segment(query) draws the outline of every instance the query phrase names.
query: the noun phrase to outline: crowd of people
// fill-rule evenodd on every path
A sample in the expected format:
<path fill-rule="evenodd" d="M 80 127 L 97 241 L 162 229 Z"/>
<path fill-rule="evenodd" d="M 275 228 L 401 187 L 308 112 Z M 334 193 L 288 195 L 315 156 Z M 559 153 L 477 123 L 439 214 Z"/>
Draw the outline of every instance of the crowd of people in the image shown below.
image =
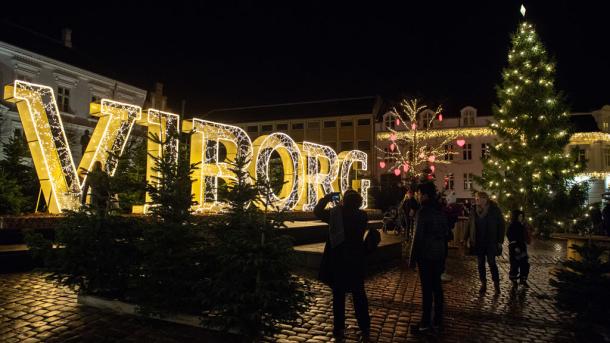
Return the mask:
<path fill-rule="evenodd" d="M 441 196 L 432 182 L 422 182 L 406 194 L 400 205 L 404 216 L 404 226 L 406 234 L 412 237 L 409 260 L 409 266 L 418 270 L 422 291 L 422 315 L 420 323 L 410 328 L 418 333 L 441 330 L 443 325 L 443 281 L 449 281 L 448 277 L 443 278 L 448 252 L 448 242 L 455 239 L 453 229 L 460 216 L 466 216 L 468 220 L 462 237 L 457 237 L 463 244 L 467 253 L 477 257 L 481 296 L 487 292 L 487 268 L 490 272 L 495 296 L 500 294 L 500 277 L 495 257 L 502 255 L 504 240 L 508 239 L 510 267 L 509 278 L 513 284 L 513 288 L 528 287 L 527 281 L 529 270 L 527 247 L 531 239 L 531 234 L 522 211 L 513 209 L 508 229 L 499 206 L 484 192 L 477 192 L 472 207 L 456 203 L 454 195 Z M 352 292 L 355 313 L 361 333 L 361 341 L 369 342 L 370 322 L 367 297 L 364 285 L 364 267 L 366 256 L 373 250 L 367 240 L 375 229 L 368 227 L 367 213 L 359 208 L 363 200 L 356 191 L 348 191 L 330 209 L 326 208 L 335 195 L 331 194 L 321 199 L 314 210 L 316 216 L 329 224 L 329 237 L 326 243 L 320 268 L 320 280 L 329 285 L 333 294 L 334 335 L 337 341 L 344 341 L 345 313 L 345 295 Z"/>

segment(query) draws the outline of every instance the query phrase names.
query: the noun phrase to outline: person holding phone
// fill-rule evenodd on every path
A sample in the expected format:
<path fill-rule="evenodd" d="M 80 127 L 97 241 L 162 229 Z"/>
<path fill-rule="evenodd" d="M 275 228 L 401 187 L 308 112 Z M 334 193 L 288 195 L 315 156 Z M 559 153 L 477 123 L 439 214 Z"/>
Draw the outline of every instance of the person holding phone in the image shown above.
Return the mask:
<path fill-rule="evenodd" d="M 364 278 L 365 246 L 363 240 L 368 223 L 367 213 L 360 209 L 363 200 L 360 194 L 353 190 L 347 190 L 340 201 L 338 193 L 330 193 L 320 200 L 314 209 L 316 217 L 329 224 L 329 236 L 325 246 L 320 269 L 320 279 L 331 287 L 333 295 L 333 311 L 334 323 L 333 334 L 338 342 L 344 341 L 345 315 L 345 293 L 352 293 L 355 313 L 361 333 L 363 342 L 368 342 L 370 334 L 370 320 L 367 297 L 364 286 Z M 325 208 L 332 201 L 336 201 L 334 207 L 330 209 Z"/>

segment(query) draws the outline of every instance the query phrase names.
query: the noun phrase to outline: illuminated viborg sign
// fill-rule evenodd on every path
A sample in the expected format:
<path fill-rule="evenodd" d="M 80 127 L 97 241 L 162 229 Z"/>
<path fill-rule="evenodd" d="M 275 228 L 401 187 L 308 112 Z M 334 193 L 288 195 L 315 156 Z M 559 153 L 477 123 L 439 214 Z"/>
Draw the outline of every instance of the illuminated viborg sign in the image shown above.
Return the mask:
<path fill-rule="evenodd" d="M 362 208 L 366 208 L 367 192 L 371 182 L 367 179 L 350 179 L 351 169 L 367 170 L 367 154 L 358 150 L 345 151 L 338 154 L 330 147 L 310 142 L 297 143 L 284 133 L 276 133 L 260 136 L 252 142 L 244 130 L 238 127 L 194 118 L 180 122 L 179 115 L 150 109 L 144 114 L 139 106 L 104 99 L 99 103 L 90 103 L 90 114 L 99 119 L 77 169 L 74 163 L 52 87 L 17 80 L 12 84 L 5 87 L 4 99 L 16 104 L 37 174 L 41 184 L 41 190 L 50 213 L 60 213 L 64 210 L 77 210 L 80 206 L 86 175 L 96 161 L 101 162 L 104 169 L 111 175 L 116 171 L 117 157 L 121 155 L 134 124 L 146 126 L 148 131 L 164 138 L 170 131 L 191 133 L 190 155 L 191 163 L 198 163 L 193 178 L 192 193 L 196 202 L 194 210 L 198 212 L 220 212 L 226 204 L 219 201 L 217 192 L 219 179 L 230 185 L 236 178 L 230 170 L 230 161 L 241 155 L 251 162 L 245 167 L 253 177 L 269 180 L 270 159 L 274 151 L 280 156 L 283 169 L 284 184 L 278 194 L 271 192 L 272 206 L 286 210 L 300 210 L 311 211 L 319 199 L 326 194 L 336 191 L 344 192 L 351 188 L 359 190 L 364 200 Z M 149 140 L 147 150 L 151 156 L 147 160 L 147 183 L 154 183 L 154 157 L 161 155 L 162 146 Z M 177 157 L 179 145 L 177 141 L 166 145 L 167 153 Z M 225 160 L 220 160 L 221 144 L 226 152 Z M 139 206 L 133 212 L 146 212 L 147 206 Z M 150 202 L 148 194 L 145 201 Z"/>

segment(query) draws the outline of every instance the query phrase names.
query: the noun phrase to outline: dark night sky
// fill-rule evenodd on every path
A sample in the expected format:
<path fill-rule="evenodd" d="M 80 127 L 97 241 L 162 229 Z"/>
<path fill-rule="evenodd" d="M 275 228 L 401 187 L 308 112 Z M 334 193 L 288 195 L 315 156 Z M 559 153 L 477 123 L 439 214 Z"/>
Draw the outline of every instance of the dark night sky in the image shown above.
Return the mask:
<path fill-rule="evenodd" d="M 430 102 L 447 104 L 449 108 L 471 104 L 488 114 L 495 97 L 494 85 L 500 80 L 501 68 L 506 64 L 510 33 L 515 31 L 520 19 L 518 11 L 521 2 L 512 0 L 466 1 L 402 1 L 403 5 L 376 1 L 368 4 L 301 1 L 285 1 L 281 3 L 219 1 L 182 3 L 166 2 L 162 6 L 143 1 L 146 7 L 126 4 L 86 10 L 85 5 L 66 5 L 60 1 L 49 1 L 46 8 L 19 10 L 20 2 L 1 14 L 2 18 L 59 39 L 61 27 L 73 28 L 73 45 L 79 52 L 93 57 L 102 70 L 111 69 L 120 80 L 148 89 L 158 80 L 164 82 L 172 104 L 177 108 L 181 99 L 187 99 L 187 113 L 197 114 L 216 108 L 380 94 L 390 99 L 402 94 L 422 96 Z M 558 87 L 565 92 L 574 111 L 590 111 L 610 103 L 610 22 L 602 1 L 539 1 L 526 1 L 527 17 L 536 27 L 547 49 L 558 60 Z"/>

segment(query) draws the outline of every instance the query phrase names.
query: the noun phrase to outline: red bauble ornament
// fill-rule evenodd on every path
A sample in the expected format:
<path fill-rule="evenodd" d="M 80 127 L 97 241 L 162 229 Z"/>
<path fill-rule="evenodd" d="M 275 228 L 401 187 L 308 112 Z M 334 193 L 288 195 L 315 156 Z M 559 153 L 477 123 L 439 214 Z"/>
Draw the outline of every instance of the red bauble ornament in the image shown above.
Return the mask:
<path fill-rule="evenodd" d="M 395 121 L 396 126 L 400 125 L 400 119 L 397 118 Z"/>
<path fill-rule="evenodd" d="M 403 170 L 404 172 L 408 172 L 409 168 L 409 165 L 407 163 L 403 164 Z"/>
<path fill-rule="evenodd" d="M 458 139 L 456 142 L 459 147 L 463 147 L 465 145 L 466 141 L 463 139 Z"/>
<path fill-rule="evenodd" d="M 394 174 L 397 176 L 399 176 L 401 173 L 400 169 L 396 168 L 395 170 L 394 168 Z"/>
<path fill-rule="evenodd" d="M 417 124 L 416 123 L 412 123 L 411 125 L 411 129 L 414 130 L 416 130 L 417 126 Z"/>
<path fill-rule="evenodd" d="M 433 165 L 430 166 L 431 173 L 434 173 L 435 171 L 435 166 Z"/>
<path fill-rule="evenodd" d="M 390 143 L 390 150 L 393 151 L 394 151 L 396 146 L 393 142 L 391 145 Z"/>
<path fill-rule="evenodd" d="M 396 139 L 397 138 L 396 133 L 391 133 L 390 138 L 390 139 L 393 143 Z"/>
<path fill-rule="evenodd" d="M 384 161 L 380 161 L 379 164 L 379 165 L 382 169 L 386 167 L 386 163 Z"/>
<path fill-rule="evenodd" d="M 434 155 L 430 155 L 428 158 L 428 161 L 432 163 L 435 162 L 435 157 Z"/>
<path fill-rule="evenodd" d="M 438 116 L 438 121 L 443 121 L 443 116 L 444 115 L 440 114 Z"/>

